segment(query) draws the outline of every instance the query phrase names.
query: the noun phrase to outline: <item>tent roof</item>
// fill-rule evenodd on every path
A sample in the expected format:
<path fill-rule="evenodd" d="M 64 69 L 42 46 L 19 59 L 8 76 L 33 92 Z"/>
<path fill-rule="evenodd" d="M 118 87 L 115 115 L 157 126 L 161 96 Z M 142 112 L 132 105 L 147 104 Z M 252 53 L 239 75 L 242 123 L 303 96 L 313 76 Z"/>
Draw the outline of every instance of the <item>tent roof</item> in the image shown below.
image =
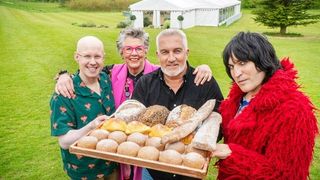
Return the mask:
<path fill-rule="evenodd" d="M 130 10 L 185 10 L 202 8 L 206 9 L 217 8 L 221 8 L 230 6 L 238 4 L 240 4 L 240 1 L 236 0 L 143 0 L 129 6 Z"/>

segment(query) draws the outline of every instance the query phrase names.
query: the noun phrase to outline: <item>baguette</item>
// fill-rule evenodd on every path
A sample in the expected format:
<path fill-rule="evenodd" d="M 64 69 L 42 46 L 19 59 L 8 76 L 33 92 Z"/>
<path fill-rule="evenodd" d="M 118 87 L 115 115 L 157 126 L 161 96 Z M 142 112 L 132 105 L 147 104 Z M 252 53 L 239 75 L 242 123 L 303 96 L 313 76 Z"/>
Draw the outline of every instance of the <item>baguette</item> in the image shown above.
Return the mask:
<path fill-rule="evenodd" d="M 171 143 L 178 141 L 187 136 L 191 133 L 201 124 L 203 120 L 207 118 L 213 110 L 215 105 L 216 100 L 215 99 L 211 99 L 206 102 L 206 103 L 202 105 L 199 109 L 190 119 L 186 121 L 181 125 L 172 130 L 173 131 L 162 137 L 161 142 L 162 144 Z"/>
<path fill-rule="evenodd" d="M 212 112 L 210 115 L 204 122 L 198 130 L 195 135 L 191 143 L 192 147 L 195 148 L 208 151 L 214 151 L 216 148 L 216 143 L 219 132 L 220 124 L 222 120 L 222 118 L 220 114 L 215 112 Z"/>

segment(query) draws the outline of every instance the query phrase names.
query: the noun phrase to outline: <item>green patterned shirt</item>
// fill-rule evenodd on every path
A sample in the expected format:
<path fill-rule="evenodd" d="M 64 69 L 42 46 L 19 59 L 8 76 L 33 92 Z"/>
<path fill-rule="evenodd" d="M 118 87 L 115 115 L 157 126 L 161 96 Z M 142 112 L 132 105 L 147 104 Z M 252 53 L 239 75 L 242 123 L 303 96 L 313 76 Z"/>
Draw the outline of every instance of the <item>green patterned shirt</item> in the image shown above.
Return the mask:
<path fill-rule="evenodd" d="M 73 83 L 75 90 L 75 98 L 71 99 L 66 98 L 61 95 L 53 94 L 50 102 L 51 112 L 51 136 L 58 136 L 66 134 L 70 130 L 82 128 L 98 116 L 103 114 L 110 115 L 114 112 L 115 108 L 110 79 L 105 73 L 100 73 L 99 80 L 101 91 L 101 95 L 99 95 L 87 87 L 81 79 L 78 73 L 73 77 Z M 68 150 L 60 149 L 64 167 L 68 175 L 73 179 L 95 179 L 106 176 L 112 173 L 116 165 L 116 164 L 104 160 L 86 157 L 78 155 L 70 154 Z"/>

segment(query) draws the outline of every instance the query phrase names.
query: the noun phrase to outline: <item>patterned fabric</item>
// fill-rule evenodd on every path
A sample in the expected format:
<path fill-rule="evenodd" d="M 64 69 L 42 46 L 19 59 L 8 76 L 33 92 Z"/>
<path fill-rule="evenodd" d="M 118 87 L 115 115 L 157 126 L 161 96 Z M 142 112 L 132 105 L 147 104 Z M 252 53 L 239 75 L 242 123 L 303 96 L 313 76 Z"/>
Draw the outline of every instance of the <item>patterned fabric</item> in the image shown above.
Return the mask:
<path fill-rule="evenodd" d="M 75 89 L 75 98 L 71 99 L 66 98 L 60 95 L 54 94 L 50 102 L 51 112 L 51 136 L 58 136 L 66 134 L 70 130 L 82 128 L 98 116 L 103 114 L 110 115 L 115 111 L 113 95 L 112 94 L 110 78 L 104 73 L 100 73 L 99 82 L 101 90 L 101 95 L 99 95 L 87 87 L 81 79 L 78 73 L 73 78 L 73 82 Z M 64 167 L 68 175 L 73 179 L 96 179 L 111 174 L 116 165 L 107 161 L 71 154 L 66 150 L 60 148 Z"/>
<path fill-rule="evenodd" d="M 240 102 L 239 108 L 238 111 L 236 115 L 238 115 L 249 105 L 249 101 L 245 100 L 247 99 L 242 98 Z"/>

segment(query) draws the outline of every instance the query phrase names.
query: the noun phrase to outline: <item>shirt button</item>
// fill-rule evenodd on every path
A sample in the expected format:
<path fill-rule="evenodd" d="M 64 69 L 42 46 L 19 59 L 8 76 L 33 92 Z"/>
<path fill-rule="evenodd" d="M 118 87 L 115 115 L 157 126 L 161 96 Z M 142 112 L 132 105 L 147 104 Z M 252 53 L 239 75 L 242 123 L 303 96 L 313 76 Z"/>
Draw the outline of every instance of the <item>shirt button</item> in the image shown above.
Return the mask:
<path fill-rule="evenodd" d="M 176 107 L 176 104 L 174 104 L 174 107 Z"/>
<path fill-rule="evenodd" d="M 176 174 L 173 174 L 173 177 L 176 177 Z"/>

